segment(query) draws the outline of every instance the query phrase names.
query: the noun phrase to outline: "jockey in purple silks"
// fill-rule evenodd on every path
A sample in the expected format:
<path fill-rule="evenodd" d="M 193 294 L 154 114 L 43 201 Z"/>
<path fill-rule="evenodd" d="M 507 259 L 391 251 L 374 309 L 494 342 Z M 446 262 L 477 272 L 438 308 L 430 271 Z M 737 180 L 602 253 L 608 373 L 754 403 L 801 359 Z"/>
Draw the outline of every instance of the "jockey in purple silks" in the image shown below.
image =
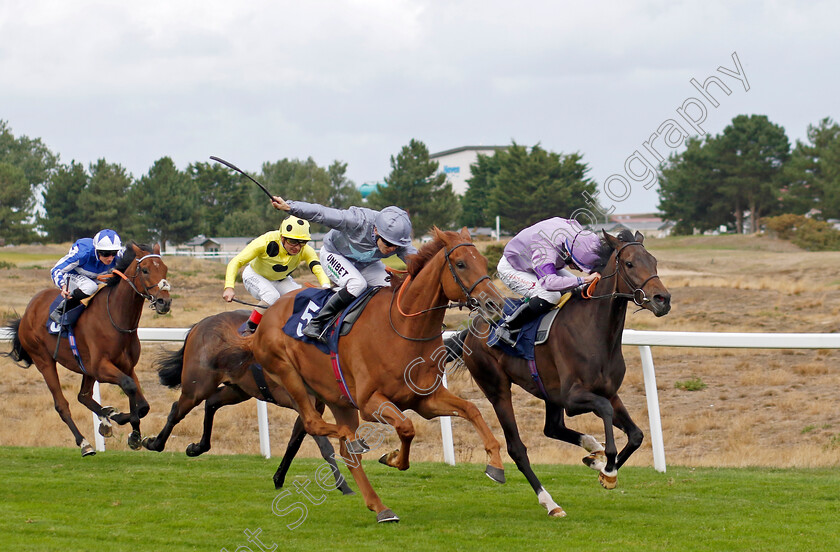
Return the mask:
<path fill-rule="evenodd" d="M 496 332 L 500 340 L 511 346 L 515 345 L 518 332 L 527 323 L 546 313 L 559 302 L 564 292 L 589 283 L 600 277 L 594 270 L 604 246 L 597 234 L 585 229 L 576 221 L 556 217 L 542 221 L 522 230 L 506 245 L 503 255 L 498 264 L 498 275 L 502 282 L 513 291 L 529 299 L 502 321 Z M 587 273 L 584 277 L 575 276 L 565 268 L 568 267 Z"/>

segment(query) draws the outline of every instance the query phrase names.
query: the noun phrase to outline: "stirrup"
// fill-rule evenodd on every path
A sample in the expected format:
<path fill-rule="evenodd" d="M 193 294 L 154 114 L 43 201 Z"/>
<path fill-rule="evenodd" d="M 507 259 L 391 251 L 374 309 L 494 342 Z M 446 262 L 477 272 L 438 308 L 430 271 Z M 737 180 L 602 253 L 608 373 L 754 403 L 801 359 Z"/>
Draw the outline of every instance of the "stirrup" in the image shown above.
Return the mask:
<path fill-rule="evenodd" d="M 320 329 L 320 332 L 316 327 L 315 329 L 311 323 L 305 326 L 302 331 L 302 334 L 310 339 L 326 344 L 326 340 L 325 335 L 327 327 Z"/>
<path fill-rule="evenodd" d="M 60 325 L 64 314 L 64 310 L 66 306 L 66 302 L 62 302 L 50 313 L 49 318 L 52 321 Z"/>
<path fill-rule="evenodd" d="M 496 335 L 499 341 L 503 342 L 511 347 L 515 347 L 516 343 L 520 330 L 516 330 L 512 331 L 504 325 L 501 325 L 496 328 Z"/>

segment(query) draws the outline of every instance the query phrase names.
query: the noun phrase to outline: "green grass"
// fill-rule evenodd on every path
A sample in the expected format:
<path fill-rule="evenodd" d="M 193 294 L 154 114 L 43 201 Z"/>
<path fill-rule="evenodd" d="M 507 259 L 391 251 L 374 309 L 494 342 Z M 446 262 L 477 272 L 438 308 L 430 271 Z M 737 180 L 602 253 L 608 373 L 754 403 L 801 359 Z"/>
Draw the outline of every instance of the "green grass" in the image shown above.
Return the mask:
<path fill-rule="evenodd" d="M 563 519 L 549 519 L 522 476 L 512 465 L 507 466 L 507 485 L 492 484 L 478 465 L 415 464 L 405 474 L 367 460 L 365 469 L 384 502 L 403 519 L 399 524 L 377 525 L 360 496 L 343 497 L 337 491 L 321 493 L 313 479 L 323 460 L 296 460 L 286 486 L 294 492 L 293 481 L 313 480 L 308 489 L 324 502 L 316 507 L 297 494 L 281 496 L 270 480 L 278 460 L 251 456 L 206 456 L 190 460 L 180 453 L 106 452 L 83 460 L 76 449 L 20 448 L 0 447 L 2 467 L 0 513 L 0 551 L 215 551 L 259 551 L 257 544 L 249 544 L 244 531 L 261 529 L 260 541 L 269 547 L 278 543 L 278 550 L 412 551 L 417 550 L 629 550 L 652 551 L 734 550 L 835 551 L 837 546 L 840 476 L 839 470 L 713 469 L 670 468 L 665 475 L 648 468 L 623 468 L 616 491 L 605 491 L 597 484 L 594 473 L 582 466 L 536 466 L 543 483 L 570 515 Z M 271 510 L 275 498 L 280 510 L 297 502 L 307 503 L 307 517 L 294 531 L 286 528 L 298 515 L 280 517 Z"/>
<path fill-rule="evenodd" d="M 0 263 L 9 264 L 20 266 L 26 263 L 33 263 L 46 262 L 51 268 L 61 256 L 61 255 L 56 256 L 55 254 L 38 254 L 24 253 L 12 251 L 0 251 Z"/>
<path fill-rule="evenodd" d="M 675 388 L 687 391 L 696 391 L 701 390 L 707 388 L 707 384 L 706 384 L 699 378 L 695 377 L 688 380 L 682 381 L 676 381 L 674 385 Z"/>

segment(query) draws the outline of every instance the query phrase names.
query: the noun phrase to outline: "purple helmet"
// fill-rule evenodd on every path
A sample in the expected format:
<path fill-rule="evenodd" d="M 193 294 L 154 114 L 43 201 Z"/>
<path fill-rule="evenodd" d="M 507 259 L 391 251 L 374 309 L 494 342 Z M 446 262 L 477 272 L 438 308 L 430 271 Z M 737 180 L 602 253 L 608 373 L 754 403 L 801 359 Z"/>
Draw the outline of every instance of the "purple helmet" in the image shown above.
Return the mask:
<path fill-rule="evenodd" d="M 566 248 L 573 262 L 584 271 L 591 272 L 600 260 L 599 251 L 601 247 L 601 240 L 597 233 L 587 230 L 583 230 L 575 235 L 573 239 L 566 238 L 565 242 Z"/>

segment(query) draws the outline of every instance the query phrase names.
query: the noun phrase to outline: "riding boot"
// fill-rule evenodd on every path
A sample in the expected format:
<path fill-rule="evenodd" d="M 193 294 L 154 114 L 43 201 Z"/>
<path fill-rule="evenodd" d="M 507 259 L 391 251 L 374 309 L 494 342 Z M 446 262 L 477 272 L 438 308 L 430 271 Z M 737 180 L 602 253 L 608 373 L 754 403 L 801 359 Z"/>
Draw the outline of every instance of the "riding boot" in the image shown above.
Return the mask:
<path fill-rule="evenodd" d="M 74 293 L 70 298 L 66 298 L 61 302 L 57 306 L 50 314 L 49 319 L 58 324 L 61 323 L 63 314 L 70 311 L 74 308 L 81 304 L 81 299 L 88 296 L 84 295 L 80 298 L 76 296 L 75 291 Z"/>
<path fill-rule="evenodd" d="M 512 347 L 514 347 L 520 331 L 523 326 L 551 310 L 554 306 L 554 304 L 541 298 L 531 298 L 528 302 L 521 305 L 512 313 L 504 319 L 496 329 L 496 334 L 499 340 Z"/>
<path fill-rule="evenodd" d="M 327 301 L 316 316 L 312 318 L 302 332 L 306 336 L 312 339 L 326 344 L 326 339 L 324 335 L 332 319 L 353 302 L 357 298 L 344 288 L 342 288 Z"/>
<path fill-rule="evenodd" d="M 258 325 L 262 317 L 261 313 L 255 309 L 252 312 L 247 322 L 247 328 L 251 333 L 255 332 Z"/>

